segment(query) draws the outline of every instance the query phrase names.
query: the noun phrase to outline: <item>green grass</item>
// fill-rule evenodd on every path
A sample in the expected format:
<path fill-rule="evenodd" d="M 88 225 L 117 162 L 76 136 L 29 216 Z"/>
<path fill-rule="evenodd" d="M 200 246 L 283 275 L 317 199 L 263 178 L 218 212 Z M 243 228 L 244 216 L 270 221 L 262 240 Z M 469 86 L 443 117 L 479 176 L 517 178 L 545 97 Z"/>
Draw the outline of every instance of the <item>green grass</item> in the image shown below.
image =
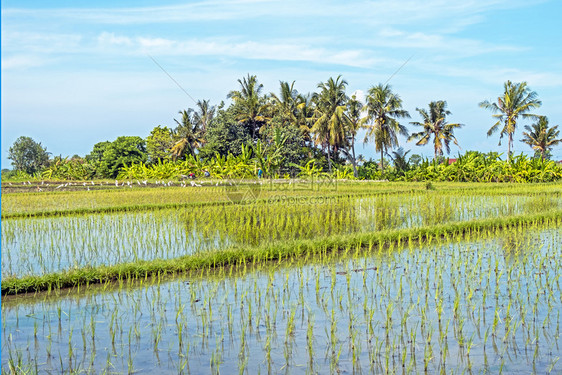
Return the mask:
<path fill-rule="evenodd" d="M 177 187 L 177 181 L 174 186 L 153 188 L 138 187 L 135 183 L 132 188 L 124 187 L 87 191 L 78 183 L 80 191 L 53 191 L 18 193 L 6 193 L 4 188 L 2 194 L 2 218 L 42 216 L 144 210 L 186 207 L 195 204 L 221 204 L 230 202 L 223 186 L 194 187 L 189 186 L 185 188 Z M 354 181 L 338 181 L 335 185 L 315 186 L 313 191 L 307 183 L 289 185 L 289 181 L 282 181 L 271 184 L 266 180 L 264 187 L 260 192 L 259 199 L 265 199 L 282 194 L 288 196 L 313 196 L 317 195 L 328 196 L 358 196 L 380 194 L 394 194 L 426 191 L 425 183 Z M 447 183 L 434 182 L 434 191 L 442 194 L 499 195 L 520 195 L 537 194 L 562 195 L 562 183 L 527 184 L 469 183 Z"/>

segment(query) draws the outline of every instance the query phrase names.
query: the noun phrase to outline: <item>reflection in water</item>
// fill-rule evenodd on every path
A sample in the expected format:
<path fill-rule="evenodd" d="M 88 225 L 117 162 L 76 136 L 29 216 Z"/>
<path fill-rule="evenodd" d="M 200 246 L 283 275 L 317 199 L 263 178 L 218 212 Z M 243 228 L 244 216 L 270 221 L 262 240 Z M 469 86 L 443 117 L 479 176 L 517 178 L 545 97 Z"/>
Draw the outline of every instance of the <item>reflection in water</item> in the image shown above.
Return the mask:
<path fill-rule="evenodd" d="M 336 252 L 287 261 L 216 269 L 164 281 L 157 278 L 135 281 L 133 287 L 127 287 L 127 282 L 114 284 L 112 291 L 101 286 L 60 298 L 45 295 L 10 298 L 2 300 L 2 371 L 7 373 L 11 361 L 32 372 L 68 373 L 72 371 L 87 373 L 251 373 L 432 373 L 458 374 L 474 372 L 519 374 L 561 372 L 559 330 L 561 289 L 557 282 L 562 265 L 562 228 L 542 229 L 536 227 L 523 231 L 516 229 L 498 233 L 499 238 L 476 238 L 470 241 L 437 241 L 428 246 L 410 245 L 390 251 Z M 517 262 L 506 262 L 504 238 L 516 239 Z M 341 215 L 329 209 L 325 215 Z"/>
<path fill-rule="evenodd" d="M 287 202 L 268 202 L 256 201 L 252 203 L 214 206 L 193 206 L 182 211 L 174 210 L 25 219 L 2 220 L 2 277 L 42 274 L 89 266 L 109 265 L 143 260 L 175 258 L 195 253 L 237 246 L 255 246 L 280 241 L 307 239 L 316 237 L 440 224 L 452 221 L 459 221 L 526 213 L 533 213 L 560 207 L 560 198 L 538 195 L 534 197 L 516 196 L 467 196 L 429 192 L 422 194 L 381 195 L 363 198 L 346 197 L 323 199 L 315 197 Z"/>

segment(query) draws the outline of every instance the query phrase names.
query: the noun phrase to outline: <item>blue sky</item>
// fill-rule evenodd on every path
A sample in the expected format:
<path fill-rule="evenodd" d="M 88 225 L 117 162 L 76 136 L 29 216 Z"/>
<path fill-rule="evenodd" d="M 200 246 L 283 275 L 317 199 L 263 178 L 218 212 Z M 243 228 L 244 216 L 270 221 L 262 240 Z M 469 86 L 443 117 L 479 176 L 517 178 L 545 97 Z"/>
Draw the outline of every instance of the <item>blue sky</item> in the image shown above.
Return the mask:
<path fill-rule="evenodd" d="M 249 73 L 255 74 L 268 92 L 279 92 L 279 80 L 295 82 L 296 89 L 304 93 L 314 91 L 318 83 L 341 74 L 348 82 L 348 93 L 367 91 L 369 87 L 385 81 L 412 55 L 411 59 L 390 82 L 415 121 L 419 120 L 415 107 L 426 107 L 431 100 L 446 100 L 452 114 L 448 121 L 466 124 L 457 134 L 462 150 L 505 151 L 507 145 L 498 146 L 499 136 L 486 137 L 486 131 L 494 123 L 491 113 L 477 107 L 480 101 L 500 96 L 505 80 L 526 81 L 544 103 L 536 114 L 548 115 L 551 125 L 562 124 L 562 50 L 560 46 L 562 1 L 513 0 L 338 1 L 250 0 L 180 1 L 161 2 L 143 1 L 2 1 L 2 167 L 9 167 L 7 153 L 11 144 L 22 134 L 41 142 L 54 155 L 88 154 L 95 143 L 126 135 L 147 136 L 156 125 L 174 126 L 178 111 L 195 105 L 146 55 L 151 54 L 195 99 L 209 99 L 216 105 L 232 90 L 238 88 L 237 80 Z M 402 145 L 414 153 L 432 155 L 432 146 L 419 147 L 402 139 Z M 360 138 L 358 153 L 374 157 L 373 144 L 363 146 Z M 514 151 L 530 153 L 530 147 L 517 141 Z M 515 139 L 519 140 L 526 121 L 521 120 Z M 562 146 L 554 150 L 555 159 L 562 160 Z"/>

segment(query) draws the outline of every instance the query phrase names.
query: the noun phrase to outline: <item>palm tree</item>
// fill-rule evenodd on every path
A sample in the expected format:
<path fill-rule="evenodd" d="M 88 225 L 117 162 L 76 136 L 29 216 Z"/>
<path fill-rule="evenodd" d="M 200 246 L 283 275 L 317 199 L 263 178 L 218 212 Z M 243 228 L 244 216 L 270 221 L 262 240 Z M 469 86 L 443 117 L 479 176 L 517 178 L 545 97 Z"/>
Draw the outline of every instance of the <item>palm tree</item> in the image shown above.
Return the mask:
<path fill-rule="evenodd" d="M 261 95 L 263 89 L 263 85 L 258 83 L 256 75 L 250 76 L 249 73 L 247 77 L 238 80 L 241 87 L 241 91 L 231 91 L 226 98 L 232 98 L 236 106 L 236 120 L 246 125 L 252 135 L 253 140 L 257 139 L 257 134 L 262 126 L 266 123 L 268 119 L 266 115 L 268 107 L 265 96 Z"/>
<path fill-rule="evenodd" d="M 356 156 L 355 155 L 355 138 L 358 131 L 364 124 L 364 120 L 365 119 L 361 118 L 363 109 L 363 104 L 357 99 L 355 95 L 352 95 L 347 104 L 347 116 L 349 120 L 348 125 L 348 140 L 347 144 L 350 146 L 352 154 L 351 155 L 351 161 L 353 168 L 354 173 L 354 177 L 358 177 Z M 349 159 L 349 152 L 346 151 L 346 153 Z"/>
<path fill-rule="evenodd" d="M 299 99 L 298 91 L 294 88 L 295 80 L 291 83 L 280 81 L 280 92 L 279 96 L 273 93 L 269 94 L 274 105 L 274 110 L 280 118 L 283 125 L 287 125 L 296 124 L 297 118 Z"/>
<path fill-rule="evenodd" d="M 366 99 L 367 115 L 365 119 L 369 122 L 367 126 L 368 130 L 365 139 L 365 143 L 370 139 L 374 139 L 376 151 L 380 152 L 381 156 L 381 171 L 384 167 L 384 154 L 388 149 L 398 146 L 398 141 L 397 134 L 408 136 L 407 128 L 399 123 L 397 119 L 410 117 L 408 111 L 402 109 L 402 100 L 398 95 L 392 92 L 390 85 L 379 84 L 370 88 Z"/>
<path fill-rule="evenodd" d="M 178 125 L 174 131 L 174 135 L 177 140 L 170 150 L 173 158 L 175 160 L 188 153 L 195 157 L 195 151 L 197 147 L 202 144 L 202 135 L 201 122 L 196 122 L 194 118 L 195 111 L 191 108 L 187 110 L 179 111 L 182 116 L 181 122 L 175 119 L 174 120 Z"/>
<path fill-rule="evenodd" d="M 296 124 L 301 132 L 304 141 L 303 146 L 306 146 L 308 141 L 311 148 L 312 146 L 311 129 L 314 123 L 314 101 L 313 99 L 314 95 L 309 94 L 305 95 L 299 94 L 297 98 L 298 103 L 297 108 Z"/>
<path fill-rule="evenodd" d="M 215 112 L 215 106 L 210 106 L 210 100 L 202 100 L 204 101 L 199 100 L 196 104 L 198 108 L 193 114 L 193 121 L 199 128 L 203 136 L 205 135 L 208 128 L 214 118 Z"/>
<path fill-rule="evenodd" d="M 479 107 L 491 110 L 494 114 L 493 117 L 499 120 L 488 130 L 487 135 L 490 136 L 494 133 L 503 125 L 500 135 L 500 140 L 499 144 L 501 145 L 501 140 L 506 134 L 508 138 L 508 161 L 511 157 L 511 149 L 513 145 L 513 135 L 515 131 L 518 118 L 520 116 L 524 118 L 537 118 L 538 116 L 527 112 L 541 106 L 541 101 L 537 99 L 537 94 L 529 89 L 526 82 L 518 83 L 513 83 L 508 80 L 504 85 L 504 95 L 499 97 L 496 104 L 487 100 L 479 103 Z"/>
<path fill-rule="evenodd" d="M 562 139 L 557 138 L 560 132 L 557 126 L 549 127 L 548 118 L 545 116 L 540 116 L 538 122 L 537 122 L 531 126 L 527 125 L 523 128 L 528 131 L 523 133 L 524 139 L 520 140 L 532 147 L 532 149 L 541 154 L 541 159 L 544 159 L 546 153 L 547 153 L 555 146 L 562 142 Z"/>
<path fill-rule="evenodd" d="M 434 151 L 434 159 L 443 155 L 443 146 L 449 155 L 450 151 L 450 143 L 451 141 L 458 146 L 458 142 L 454 135 L 454 129 L 462 127 L 464 125 L 457 123 L 450 124 L 446 122 L 446 116 L 452 113 L 446 109 L 447 105 L 446 101 L 434 101 L 429 104 L 429 114 L 425 109 L 415 108 L 423 118 L 423 122 L 410 122 L 412 125 L 424 127 L 423 131 L 417 133 L 413 133 L 407 140 L 418 140 L 416 145 L 421 146 L 427 144 L 433 135 Z"/>
<path fill-rule="evenodd" d="M 317 85 L 321 92 L 313 94 L 313 98 L 316 105 L 314 111 L 314 122 L 311 130 L 316 136 L 316 144 L 321 144 L 327 147 L 329 172 L 331 173 L 332 167 L 331 163 L 330 146 L 334 147 L 335 153 L 339 147 L 345 143 L 345 131 L 348 120 L 346 113 L 346 107 L 347 97 L 345 93 L 346 81 L 342 79 L 340 74 L 335 80 L 330 77 L 326 83 L 322 82 Z"/>
<path fill-rule="evenodd" d="M 403 176 L 404 172 L 408 170 L 410 166 L 409 165 L 407 158 L 406 160 L 407 155 L 410 151 L 411 150 L 406 151 L 401 147 L 399 147 L 396 151 L 392 151 L 392 153 L 391 158 L 397 171 Z"/>

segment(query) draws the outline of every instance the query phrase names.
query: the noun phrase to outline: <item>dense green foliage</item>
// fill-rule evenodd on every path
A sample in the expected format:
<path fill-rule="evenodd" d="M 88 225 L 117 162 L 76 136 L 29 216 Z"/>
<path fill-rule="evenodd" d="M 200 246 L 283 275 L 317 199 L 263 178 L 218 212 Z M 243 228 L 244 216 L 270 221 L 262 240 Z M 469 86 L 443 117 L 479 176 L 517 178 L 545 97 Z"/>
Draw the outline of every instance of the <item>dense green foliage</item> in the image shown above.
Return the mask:
<path fill-rule="evenodd" d="M 12 160 L 12 164 L 15 170 L 24 172 L 28 174 L 32 175 L 39 171 L 48 164 L 49 159 L 47 150 L 41 144 L 36 142 L 30 137 L 20 136 L 14 143 L 8 152 L 8 159 Z"/>
<path fill-rule="evenodd" d="M 528 118 L 538 118 L 538 122 L 531 127 L 527 125 L 523 141 L 535 150 L 534 159 L 548 159 L 552 148 L 559 144 L 557 126 L 549 127 L 547 117 L 530 114 L 531 110 L 541 106 L 537 96 L 525 83 L 505 82 L 503 95 L 496 102 L 484 101 L 479 106 L 492 110 L 497 121 L 489 131 L 488 136 L 501 128 L 501 137 L 508 137 L 508 162 L 500 161 L 500 155 L 467 153 L 450 165 L 445 164 L 444 154 L 450 154 L 450 144 L 460 145 L 453 131 L 463 125 L 447 120 L 451 114 L 444 100 L 430 102 L 429 110 L 416 108 L 422 120 L 409 122 L 424 129 L 410 135 L 407 141 L 415 141 L 418 147 L 433 143 L 434 159 L 423 161 L 417 154 L 407 159 L 408 152 L 396 150 L 400 147 L 398 135 L 408 136 L 409 130 L 400 120 L 410 117 L 399 95 L 388 85 L 379 84 L 369 89 L 364 103 L 346 93 L 347 82 L 340 76 L 318 83 L 316 92 L 303 95 L 296 90 L 295 83 L 280 82 L 279 92 L 267 94 L 255 75 L 249 75 L 238 80 L 239 88 L 228 93 L 231 104 L 220 103 L 216 108 L 207 100 L 198 100 L 194 107 L 179 111 L 179 117 L 174 119 L 175 127 L 156 125 L 145 140 L 139 137 L 119 137 L 115 140 L 96 143 L 87 157 L 56 158 L 46 163 L 46 151 L 39 145 L 27 156 L 28 164 L 18 161 L 17 168 L 20 172 L 11 178 L 29 179 L 32 174 L 42 170 L 41 178 L 49 179 L 86 180 L 99 178 L 160 179 L 177 179 L 192 173 L 200 177 L 206 169 L 216 178 L 236 177 L 255 178 L 260 168 L 267 177 L 293 177 L 327 173 L 336 178 L 423 181 L 510 181 L 525 182 L 552 181 L 560 178 L 560 167 L 553 163 L 537 161 L 521 156 L 512 161 L 513 136 L 518 120 Z M 375 162 L 355 153 L 356 138 L 362 128 L 366 130 L 365 142 L 373 142 L 380 160 Z M 13 161 L 18 143 L 10 150 Z"/>

